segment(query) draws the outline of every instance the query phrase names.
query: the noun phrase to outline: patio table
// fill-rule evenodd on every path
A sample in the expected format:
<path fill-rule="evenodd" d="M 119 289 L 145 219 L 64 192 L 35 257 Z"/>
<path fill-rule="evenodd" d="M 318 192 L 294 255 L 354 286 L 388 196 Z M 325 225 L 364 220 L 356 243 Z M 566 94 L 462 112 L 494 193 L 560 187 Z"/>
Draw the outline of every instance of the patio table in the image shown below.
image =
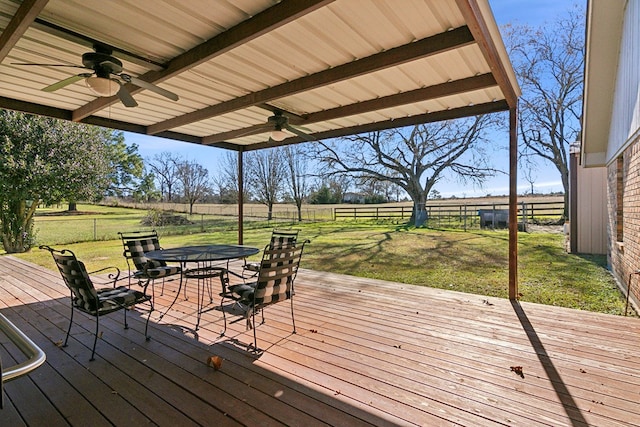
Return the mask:
<path fill-rule="evenodd" d="M 212 304 L 211 279 L 219 277 L 223 293 L 228 279 L 228 261 L 235 259 L 241 259 L 258 253 L 259 249 L 251 246 L 222 244 L 212 244 L 210 245 L 188 246 L 150 251 L 144 255 L 151 260 L 180 263 L 182 271 L 179 287 L 174 299 L 165 312 L 161 315 L 160 319 L 171 309 L 177 300 L 185 280 L 190 278 L 198 280 L 197 293 L 197 319 L 195 329 L 196 333 L 199 328 L 200 319 L 204 309 L 205 287 L 207 287 L 210 300 Z M 187 269 L 187 263 L 196 264 L 194 268 Z M 219 263 L 226 260 L 226 264 L 223 268 Z"/>

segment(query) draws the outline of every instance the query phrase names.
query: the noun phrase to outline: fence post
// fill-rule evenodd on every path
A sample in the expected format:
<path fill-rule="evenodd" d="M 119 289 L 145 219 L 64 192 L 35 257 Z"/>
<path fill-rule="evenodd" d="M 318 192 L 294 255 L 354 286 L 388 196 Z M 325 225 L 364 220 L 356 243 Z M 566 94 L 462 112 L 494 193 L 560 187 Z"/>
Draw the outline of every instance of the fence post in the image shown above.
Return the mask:
<path fill-rule="evenodd" d="M 531 204 L 531 218 L 530 218 L 533 223 L 534 220 L 534 206 L 535 206 L 533 202 Z"/>
<path fill-rule="evenodd" d="M 93 221 L 94 223 L 94 239 L 92 240 L 97 241 L 97 220 L 95 217 Z"/>
<path fill-rule="evenodd" d="M 467 206 L 465 203 L 464 208 L 464 230 L 466 233 L 467 229 Z"/>
<path fill-rule="evenodd" d="M 495 230 L 495 226 L 496 208 L 495 204 L 493 204 L 492 209 L 492 229 Z"/>

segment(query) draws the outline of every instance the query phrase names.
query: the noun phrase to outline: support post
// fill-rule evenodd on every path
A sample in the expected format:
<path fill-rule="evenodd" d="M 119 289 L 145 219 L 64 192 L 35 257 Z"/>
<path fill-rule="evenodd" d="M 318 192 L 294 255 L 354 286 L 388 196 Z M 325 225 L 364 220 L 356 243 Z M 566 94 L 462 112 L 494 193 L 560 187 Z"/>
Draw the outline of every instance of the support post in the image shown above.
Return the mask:
<path fill-rule="evenodd" d="M 517 131 L 517 104 L 516 107 L 510 108 L 509 113 L 509 209 L 509 287 L 508 294 L 510 300 L 516 300 L 518 296 L 517 253 L 517 238 L 518 232 L 517 209 L 517 166 L 518 154 Z"/>
<path fill-rule="evenodd" d="M 243 222 L 244 216 L 243 212 L 244 192 L 244 184 L 243 179 L 244 175 L 243 170 L 243 151 L 239 149 L 238 154 L 238 244 L 241 245 L 243 244 Z"/>

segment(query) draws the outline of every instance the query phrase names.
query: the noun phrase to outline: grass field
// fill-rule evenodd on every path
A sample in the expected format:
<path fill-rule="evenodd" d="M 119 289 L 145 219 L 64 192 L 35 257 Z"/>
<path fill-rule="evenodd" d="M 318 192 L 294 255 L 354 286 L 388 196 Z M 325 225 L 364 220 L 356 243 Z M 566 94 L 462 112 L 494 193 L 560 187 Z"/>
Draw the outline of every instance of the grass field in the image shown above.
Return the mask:
<path fill-rule="evenodd" d="M 300 236 L 311 240 L 303 260 L 303 267 L 321 271 L 329 271 L 398 282 L 448 289 L 494 297 L 506 297 L 508 284 L 508 232 L 504 230 L 470 231 L 412 228 L 383 223 L 342 221 L 299 224 Z M 519 288 L 521 300 L 621 315 L 624 311 L 624 299 L 606 268 L 604 256 L 581 256 L 565 253 L 562 233 L 519 233 Z M 94 217 L 110 221 L 112 229 L 104 241 L 67 244 L 63 246 L 72 250 L 93 270 L 107 265 L 115 265 L 126 271 L 121 242 L 117 238 L 117 231 L 128 231 L 141 228 L 139 221 L 147 212 L 130 209 L 80 206 L 82 210 L 95 212 L 87 216 L 89 221 Z M 234 219 L 220 220 L 218 227 L 207 225 L 205 232 L 189 234 L 174 234 L 181 230 L 161 231 L 161 241 L 164 248 L 196 244 L 237 242 L 237 230 Z M 35 224 L 40 230 L 39 244 L 56 244 L 69 230 L 69 216 L 47 215 L 42 211 Z M 253 223 L 245 227 L 244 244 L 262 247 L 268 242 L 273 224 Z M 48 252 L 36 249 L 17 257 L 51 268 L 53 263 Z"/>

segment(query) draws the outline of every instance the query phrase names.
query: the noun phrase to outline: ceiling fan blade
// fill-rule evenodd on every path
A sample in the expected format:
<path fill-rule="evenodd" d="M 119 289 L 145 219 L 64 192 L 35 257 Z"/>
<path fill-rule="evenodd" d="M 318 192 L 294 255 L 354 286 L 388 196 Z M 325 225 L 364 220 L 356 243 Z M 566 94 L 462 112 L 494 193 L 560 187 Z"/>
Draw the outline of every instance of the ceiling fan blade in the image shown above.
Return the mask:
<path fill-rule="evenodd" d="M 117 94 L 118 97 L 125 107 L 134 107 L 138 106 L 138 104 L 135 100 L 122 84 L 118 83 L 120 84 L 120 88 Z"/>
<path fill-rule="evenodd" d="M 88 73 L 83 73 L 81 74 L 75 75 L 62 80 L 57 82 L 42 89 L 43 91 L 48 92 L 53 92 L 85 78 L 92 75 Z"/>
<path fill-rule="evenodd" d="M 149 90 L 165 97 L 174 101 L 178 101 L 179 97 L 174 93 L 167 90 L 161 88 L 155 85 L 137 78 L 131 76 L 126 74 L 119 75 L 126 81 L 131 83 L 142 88 Z"/>
<path fill-rule="evenodd" d="M 11 63 L 11 65 L 28 66 L 38 66 L 59 67 L 69 67 L 87 69 L 91 69 L 86 67 L 78 65 L 70 64 L 56 64 L 36 63 Z"/>
<path fill-rule="evenodd" d="M 290 125 L 286 125 L 285 128 L 288 131 L 298 136 L 299 136 L 308 141 L 316 141 L 317 139 L 313 137 L 313 136 L 302 131 Z"/>
<path fill-rule="evenodd" d="M 244 137 L 245 136 L 252 135 L 256 135 L 256 134 L 269 132 L 273 130 L 272 126 L 268 124 L 264 124 L 260 125 L 256 125 L 245 128 L 244 131 L 239 133 L 234 136 L 234 138 Z"/>
<path fill-rule="evenodd" d="M 289 123 L 289 126 L 293 128 L 298 129 L 298 130 L 308 134 L 313 132 L 312 131 L 312 130 L 308 128 L 302 126 L 294 125 L 290 125 Z"/>

